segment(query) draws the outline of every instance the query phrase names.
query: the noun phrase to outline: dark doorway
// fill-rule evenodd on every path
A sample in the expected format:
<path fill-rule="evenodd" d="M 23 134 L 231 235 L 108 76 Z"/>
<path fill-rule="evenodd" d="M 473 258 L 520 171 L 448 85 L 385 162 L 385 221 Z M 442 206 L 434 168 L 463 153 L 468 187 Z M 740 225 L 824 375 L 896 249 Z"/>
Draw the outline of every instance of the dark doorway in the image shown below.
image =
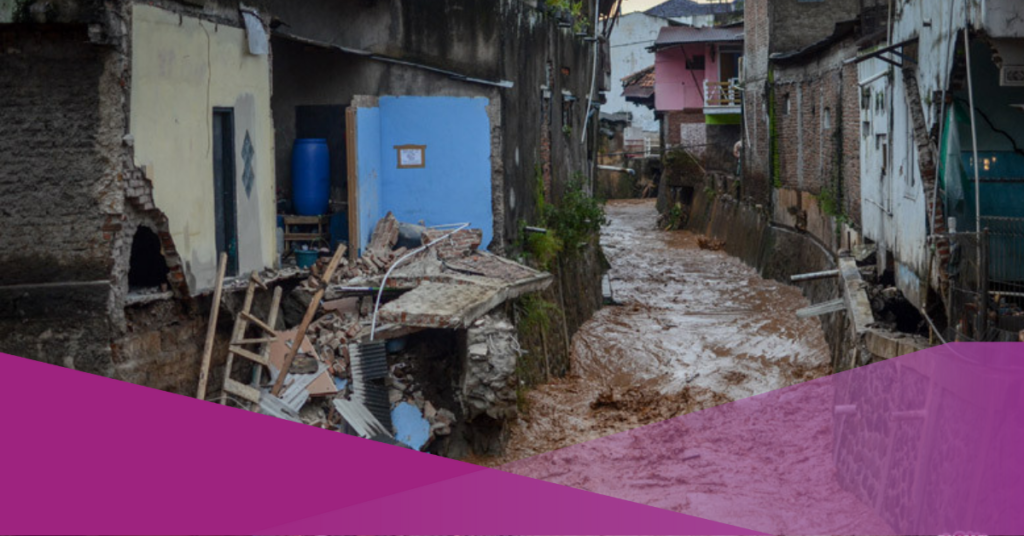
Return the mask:
<path fill-rule="evenodd" d="M 132 243 L 128 275 L 129 291 L 159 287 L 167 282 L 167 277 L 169 273 L 169 268 L 162 254 L 160 240 L 157 234 L 147 227 L 139 226 L 135 234 Z"/>
<path fill-rule="evenodd" d="M 347 150 L 345 136 L 346 121 L 345 112 L 345 107 L 340 105 L 300 105 L 295 107 L 296 117 L 296 138 L 322 138 L 327 140 L 330 159 L 332 212 L 342 210 L 347 199 Z"/>
<path fill-rule="evenodd" d="M 737 50 L 723 50 L 720 55 L 720 81 L 726 82 L 740 77 L 742 52 Z"/>
<path fill-rule="evenodd" d="M 233 112 L 232 108 L 215 108 L 213 112 L 213 142 L 214 188 L 217 256 L 227 252 L 228 258 L 226 275 L 233 276 L 238 274 L 237 208 L 236 204 L 235 171 L 236 167 L 234 145 L 235 147 Z"/>

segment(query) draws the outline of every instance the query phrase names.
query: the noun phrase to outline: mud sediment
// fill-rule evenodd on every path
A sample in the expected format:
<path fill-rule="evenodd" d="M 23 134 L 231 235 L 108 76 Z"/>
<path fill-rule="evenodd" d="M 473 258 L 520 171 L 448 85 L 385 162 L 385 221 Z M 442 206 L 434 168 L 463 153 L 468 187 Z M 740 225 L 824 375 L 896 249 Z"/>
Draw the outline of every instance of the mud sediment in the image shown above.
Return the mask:
<path fill-rule="evenodd" d="M 505 457 L 484 462 L 492 465 L 519 459 L 827 375 L 831 371 L 829 351 L 818 319 L 798 319 L 793 312 L 809 303 L 798 289 L 760 276 L 757 271 L 729 253 L 728 237 L 718 238 L 726 244 L 726 252 L 700 249 L 696 234 L 686 231 L 665 232 L 656 229 L 657 214 L 652 201 L 615 201 L 606 208 L 612 223 L 603 233 L 602 245 L 612 265 L 610 276 L 616 299 L 625 305 L 601 309 L 573 338 L 571 376 L 544 385 L 528 394 L 526 414 L 514 425 Z"/>

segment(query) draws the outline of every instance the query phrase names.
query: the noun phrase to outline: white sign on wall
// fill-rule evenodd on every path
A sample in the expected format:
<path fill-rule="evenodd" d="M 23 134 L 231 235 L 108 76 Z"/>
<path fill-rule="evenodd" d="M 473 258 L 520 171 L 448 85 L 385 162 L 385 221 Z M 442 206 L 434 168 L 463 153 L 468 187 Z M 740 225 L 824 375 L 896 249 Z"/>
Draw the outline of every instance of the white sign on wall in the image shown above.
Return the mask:
<path fill-rule="evenodd" d="M 421 168 L 425 167 L 425 152 L 426 146 L 422 145 L 401 145 L 393 147 L 397 150 L 398 162 L 398 168 L 402 169 L 409 168 Z"/>
<path fill-rule="evenodd" d="M 1024 87 L 1024 65 L 1007 65 L 1002 67 L 1001 72 L 1000 85 L 1006 87 Z"/>

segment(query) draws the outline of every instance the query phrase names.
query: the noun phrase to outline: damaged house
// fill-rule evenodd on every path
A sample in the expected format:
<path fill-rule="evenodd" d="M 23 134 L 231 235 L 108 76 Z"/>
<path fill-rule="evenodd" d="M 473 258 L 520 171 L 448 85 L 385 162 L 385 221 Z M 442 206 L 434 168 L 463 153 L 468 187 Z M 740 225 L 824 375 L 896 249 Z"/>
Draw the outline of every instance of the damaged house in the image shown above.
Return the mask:
<path fill-rule="evenodd" d="M 201 375 L 216 394 L 226 378 L 245 377 L 250 368 L 270 370 L 263 380 L 327 371 L 329 382 L 306 383 L 307 394 L 351 395 L 357 384 L 350 355 L 338 349 L 371 341 L 379 326 L 391 341 L 386 382 L 396 379 L 402 352 L 431 347 L 435 376 L 404 383 L 441 385 L 407 392 L 389 382 L 391 410 L 408 399 L 422 416 L 444 414 L 455 429 L 477 414 L 498 421 L 509 417 L 507 410 L 474 406 L 473 356 L 485 355 L 479 341 L 515 331 L 500 312 L 522 294 L 547 289 L 583 298 L 566 303 L 552 329 L 567 336 L 552 352 L 568 353 L 568 337 L 600 304 L 600 262 L 593 251 L 582 262 L 560 265 L 553 277 L 499 257 L 520 254 L 521 228 L 537 219 L 538 180 L 546 200 L 557 204 L 574 177 L 592 190 L 601 92 L 608 90 L 607 37 L 617 1 L 585 2 L 573 21 L 538 1 L 430 3 L 403 1 L 349 5 L 271 0 L 50 1 L 0 2 L 0 115 L 0 191 L 7 202 L 0 219 L 0 351 L 192 396 Z M 316 181 L 326 192 L 311 201 L 294 153 L 302 144 L 315 144 L 325 157 Z M 309 303 L 315 307 L 309 325 L 310 352 L 279 345 L 308 335 L 295 332 Z M 316 358 L 312 369 L 272 365 L 284 353 Z M 266 340 L 247 351 L 260 359 L 235 359 L 239 341 Z M 504 363 L 499 380 L 513 386 L 521 368 Z M 300 253 L 322 251 L 318 264 L 295 266 Z M 516 341 L 499 343 L 502 355 L 526 353 Z M 290 418 L 306 397 L 281 398 L 297 407 L 276 407 Z M 336 274 L 323 283 L 326 259 L 336 257 Z M 266 327 L 277 302 L 270 295 L 281 289 L 280 316 Z M 396 266 L 405 255 L 441 237 L 437 244 Z M 382 226 L 402 227 L 405 246 Z M 323 286 L 326 301 L 309 299 Z M 454 440 L 448 454 L 467 451 Z M 292 377 L 293 394 L 303 391 Z"/>

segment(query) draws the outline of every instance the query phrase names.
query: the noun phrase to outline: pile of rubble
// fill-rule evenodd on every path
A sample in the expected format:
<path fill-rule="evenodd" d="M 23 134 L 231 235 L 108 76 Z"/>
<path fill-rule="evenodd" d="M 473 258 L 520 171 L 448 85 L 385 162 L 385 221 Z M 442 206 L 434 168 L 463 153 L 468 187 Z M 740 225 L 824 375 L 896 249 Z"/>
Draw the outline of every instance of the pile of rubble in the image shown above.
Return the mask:
<path fill-rule="evenodd" d="M 451 434 L 458 418 L 469 421 L 484 414 L 492 419 L 510 419 L 516 412 L 515 363 L 519 350 L 513 325 L 503 318 L 486 315 L 507 299 L 545 288 L 551 281 L 551 276 L 480 250 L 482 231 L 473 229 L 429 229 L 401 223 L 390 213 L 375 226 L 370 242 L 358 258 L 345 258 L 344 245 L 329 260 L 324 254 L 310 270 L 309 277 L 291 292 L 285 314 L 297 328 L 276 332 L 268 346 L 269 382 L 253 382 L 252 389 L 258 390 L 259 412 L 423 450 L 435 439 Z M 460 377 L 447 378 L 448 385 L 457 385 L 457 396 L 444 400 L 424 396 L 425 384 L 403 360 L 403 348 L 408 336 L 425 329 L 468 330 L 462 339 L 468 348 L 451 348 L 451 357 L 464 360 Z"/>

